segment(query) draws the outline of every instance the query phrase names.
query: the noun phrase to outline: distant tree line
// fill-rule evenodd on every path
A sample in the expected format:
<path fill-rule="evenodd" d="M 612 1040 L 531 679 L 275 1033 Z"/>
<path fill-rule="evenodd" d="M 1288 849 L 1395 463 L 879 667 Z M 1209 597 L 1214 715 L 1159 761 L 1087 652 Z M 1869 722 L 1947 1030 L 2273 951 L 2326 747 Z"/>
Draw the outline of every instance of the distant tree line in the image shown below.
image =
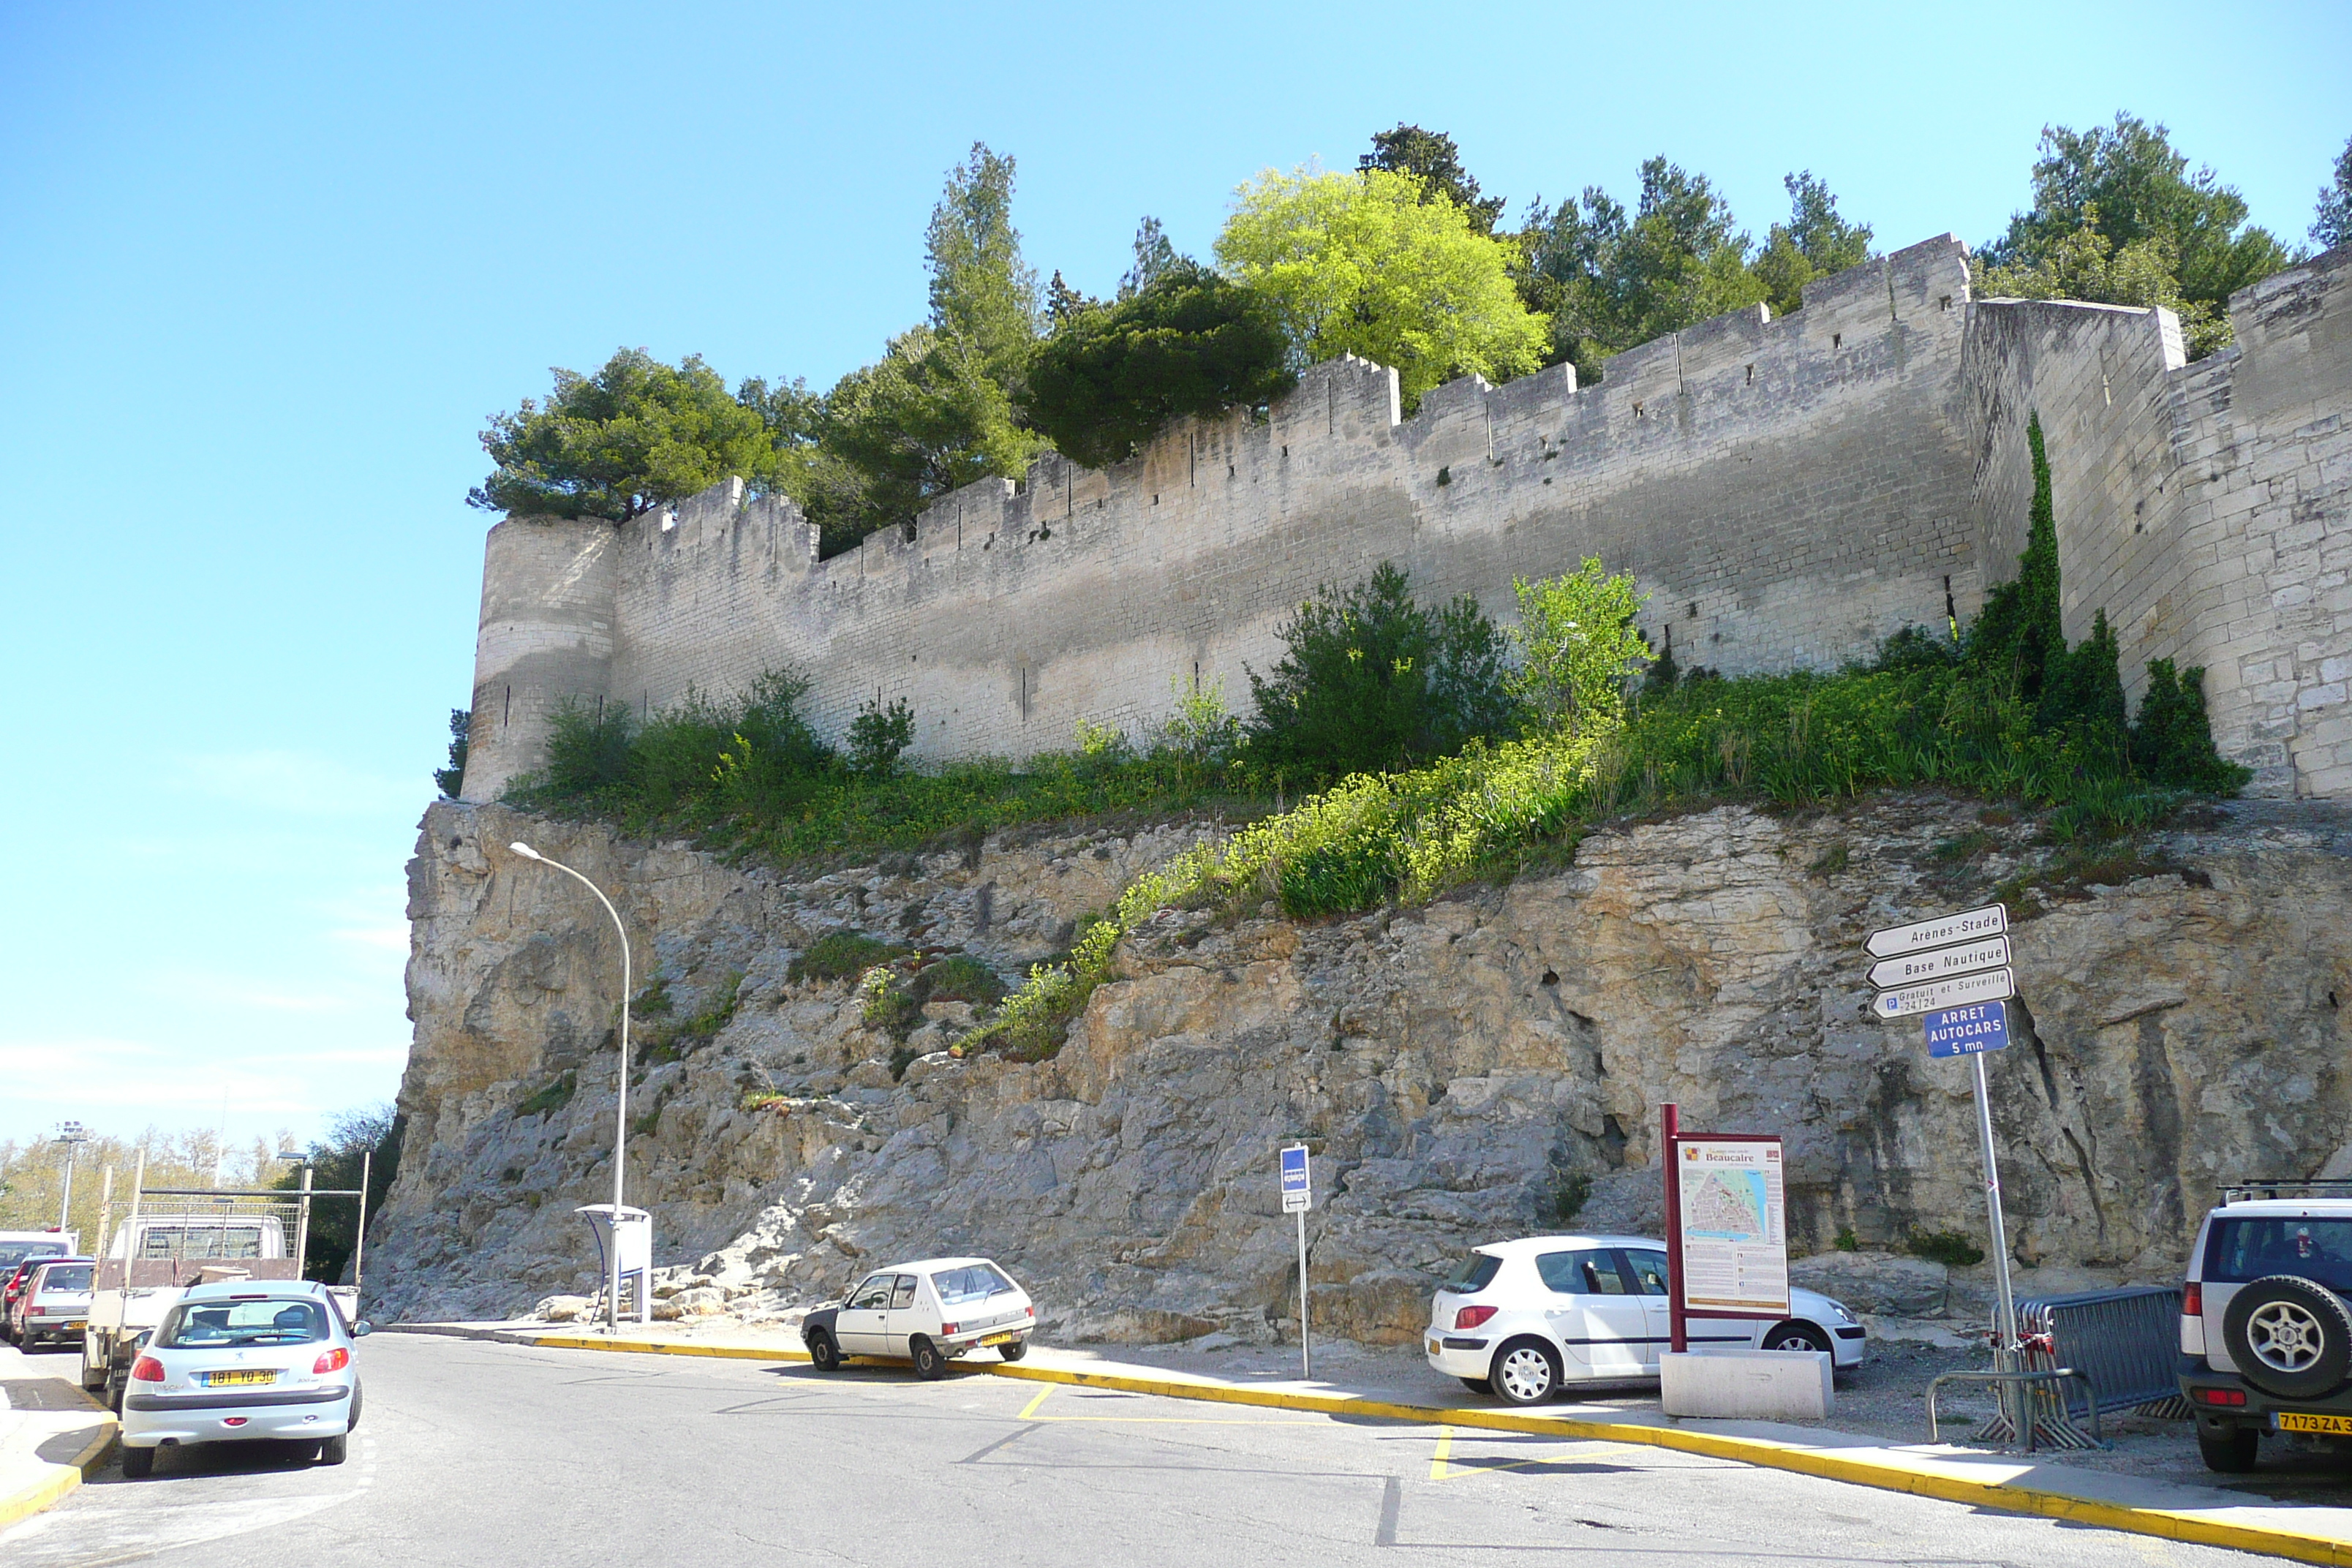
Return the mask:
<path fill-rule="evenodd" d="M 1355 171 L 1270 171 L 1243 186 L 1209 261 L 1181 256 L 1149 216 L 1136 234 L 1133 266 L 1108 298 L 1087 297 L 1055 272 L 1042 288 L 1012 219 L 1016 163 L 980 143 L 950 174 L 925 233 L 929 317 L 887 342 L 880 358 L 818 393 L 798 380 L 726 382 L 697 354 L 674 365 L 624 349 L 591 375 L 557 369 L 551 394 L 492 417 L 481 438 L 495 468 L 468 500 L 508 513 L 627 520 L 739 474 L 757 491 L 790 495 L 817 526 L 825 555 L 913 517 L 939 496 L 987 476 L 1015 478 L 1050 448 L 1094 468 L 1126 460 L 1172 420 L 1276 399 L 1307 363 L 1351 352 L 1396 368 L 1408 409 L 1432 386 L 1469 373 L 1497 382 L 1567 361 L 1585 382 L 1604 378 L 1611 355 L 1728 310 L 1762 302 L 1779 315 L 1800 310 L 1806 283 L 1872 258 L 1873 229 L 1843 216 L 1828 184 L 1808 169 L 1786 176 L 1789 213 L 1757 240 L 1706 177 L 1658 157 L 1642 163 L 1631 206 L 1596 184 L 1556 204 L 1536 197 L 1513 228 L 1444 133 L 1404 124 L 1375 135 Z M 2119 113 L 2110 126 L 2046 128 L 2031 174 L 2032 204 L 1974 258 L 1980 293 L 2170 307 L 2180 314 L 2193 357 L 2228 343 L 2227 296 L 2305 254 L 2255 225 L 2240 193 L 2174 147 L 2164 126 Z M 2352 142 L 2322 193 L 2311 237 L 2325 247 L 2352 239 Z"/>

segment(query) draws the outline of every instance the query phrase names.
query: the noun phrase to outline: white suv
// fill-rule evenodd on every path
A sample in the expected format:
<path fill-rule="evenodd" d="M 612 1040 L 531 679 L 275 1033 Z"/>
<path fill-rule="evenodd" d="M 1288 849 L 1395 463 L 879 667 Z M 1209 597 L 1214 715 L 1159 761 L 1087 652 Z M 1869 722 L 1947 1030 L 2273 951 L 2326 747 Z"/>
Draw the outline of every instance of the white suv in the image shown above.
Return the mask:
<path fill-rule="evenodd" d="M 1434 1297 L 1424 1347 L 1429 1364 L 1479 1393 L 1492 1393 L 1517 1405 L 1549 1400 L 1564 1383 L 1613 1383 L 1657 1377 L 1660 1353 L 1670 1342 L 1666 1251 L 1662 1241 L 1625 1236 L 1555 1236 L 1522 1239 L 1476 1247 Z M 1790 1289 L 1790 1315 L 1748 1319 L 1693 1318 L 1686 1327 L 1691 1347 L 1824 1352 L 1839 1372 L 1859 1365 L 1866 1356 L 1866 1331 L 1843 1304 L 1806 1289 Z"/>
<path fill-rule="evenodd" d="M 949 1363 L 976 1348 L 993 1348 L 1007 1363 L 1022 1358 L 1035 1325 L 1034 1307 L 1024 1290 L 992 1261 L 975 1257 L 921 1260 L 890 1266 L 868 1275 L 841 1305 L 812 1310 L 803 1322 L 803 1340 L 818 1371 L 832 1372 L 852 1355 L 910 1359 L 919 1376 L 932 1380 L 945 1375 Z"/>
<path fill-rule="evenodd" d="M 2235 1474 L 2254 1468 L 2263 1433 L 2325 1438 L 2352 1437 L 2352 1181 L 2250 1181 L 2224 1189 L 2222 1205 L 2208 1212 L 2188 1267 L 2180 1320 L 2181 1389 L 2195 1410 L 2200 1451 L 2209 1468 Z"/>

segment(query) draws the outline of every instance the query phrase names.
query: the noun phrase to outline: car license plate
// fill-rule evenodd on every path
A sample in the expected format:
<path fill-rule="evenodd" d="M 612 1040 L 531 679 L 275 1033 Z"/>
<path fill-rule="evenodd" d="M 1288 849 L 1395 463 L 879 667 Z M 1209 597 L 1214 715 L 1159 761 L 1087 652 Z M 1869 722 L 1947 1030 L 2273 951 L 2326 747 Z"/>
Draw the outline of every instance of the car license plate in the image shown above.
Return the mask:
<path fill-rule="evenodd" d="M 2282 1431 L 2339 1435 L 2352 1435 L 2352 1415 L 2329 1415 L 2281 1412 L 2274 1415 L 2277 1429 Z"/>
<path fill-rule="evenodd" d="M 1019 1336 L 1011 1332 L 985 1335 L 977 1342 L 983 1347 L 999 1345 L 1012 1342 Z"/>
<path fill-rule="evenodd" d="M 276 1381 L 278 1373 L 274 1369 L 250 1369 L 215 1372 L 204 1374 L 204 1385 L 209 1387 L 239 1386 L 271 1384 Z"/>

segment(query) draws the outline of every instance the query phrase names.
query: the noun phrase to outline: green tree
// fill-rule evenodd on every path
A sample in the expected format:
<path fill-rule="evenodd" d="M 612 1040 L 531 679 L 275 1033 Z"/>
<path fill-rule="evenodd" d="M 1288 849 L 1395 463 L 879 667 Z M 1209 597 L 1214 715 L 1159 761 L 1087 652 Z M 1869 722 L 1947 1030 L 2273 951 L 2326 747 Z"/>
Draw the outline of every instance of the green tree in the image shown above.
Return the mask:
<path fill-rule="evenodd" d="M 1133 264 L 1129 272 L 1123 276 L 1117 298 L 1129 300 L 1148 288 L 1183 261 L 1157 218 L 1147 215 L 1140 221 L 1133 243 Z"/>
<path fill-rule="evenodd" d="M 1394 130 L 1373 133 L 1371 152 L 1359 158 L 1359 171 L 1376 169 L 1409 176 L 1421 183 L 1425 199 L 1446 197 L 1459 206 L 1478 233 L 1490 236 L 1506 205 L 1503 196 L 1485 197 L 1476 180 L 1462 166 L 1457 147 L 1450 136 L 1402 122 Z"/>
<path fill-rule="evenodd" d="M 2247 224 L 2248 205 L 2208 166 L 2189 173 L 2188 157 L 2171 145 L 2167 128 L 2119 111 L 2112 124 L 2079 132 L 2063 126 L 2045 127 L 2032 174 L 2033 205 L 2012 218 L 2005 235 L 1981 250 L 1988 287 L 1997 291 L 2043 266 L 2057 268 L 2076 289 L 2103 287 L 2102 276 L 2084 261 L 2085 230 L 2105 243 L 2112 270 L 2104 286 L 2121 277 L 2141 298 L 2111 299 L 2095 292 L 2070 296 L 2123 305 L 2157 303 L 2147 273 L 2159 268 L 2171 278 L 2178 299 L 2205 324 L 2192 346 L 2203 353 L 2230 342 L 2225 310 L 2228 295 L 2284 267 L 2295 258 L 2269 231 Z"/>
<path fill-rule="evenodd" d="M 2315 218 L 2309 237 L 2325 250 L 2352 241 L 2352 139 L 2348 139 L 2345 148 L 2335 163 L 2330 184 L 2321 188 Z"/>
<path fill-rule="evenodd" d="M 672 368 L 640 350 L 623 349 L 592 377 L 557 367 L 554 390 L 544 405 L 527 398 L 517 412 L 493 416 L 479 440 L 497 466 L 467 499 L 475 506 L 516 514 L 625 521 L 738 474 L 760 489 L 772 486 L 780 469 L 776 447 L 763 416 L 729 395 L 722 380 L 696 354 Z"/>
<path fill-rule="evenodd" d="M 1731 210 L 1707 182 L 1657 156 L 1641 164 L 1641 196 L 1632 215 L 1598 185 L 1554 208 L 1536 201 L 1519 237 L 1526 256 L 1519 278 L 1523 298 L 1550 320 L 1550 359 L 1573 361 L 1582 381 L 1599 379 L 1607 357 L 1709 317 L 1765 300 L 1767 286 L 1747 265 L 1752 240 L 1735 229 Z"/>
<path fill-rule="evenodd" d="M 838 460 L 853 482 L 824 499 L 818 521 L 826 554 L 848 548 L 879 528 L 907 523 L 937 497 L 991 475 L 1019 478 L 1045 444 L 1015 425 L 1008 392 L 989 372 L 985 359 L 963 342 L 923 325 L 893 339 L 883 360 L 845 375 L 826 398 L 821 455 Z"/>
<path fill-rule="evenodd" d="M 2158 658 L 2148 662 L 2147 689 L 2128 738 L 2132 764 L 2145 775 L 2158 782 L 2215 794 L 2233 794 L 2251 777 L 2246 769 L 2221 760 L 2213 743 L 2201 689 L 2205 670 L 2200 666 L 2176 671 L 2172 659 Z"/>
<path fill-rule="evenodd" d="M 2231 342 L 2231 329 L 2225 314 L 2210 302 L 2189 299 L 2181 292 L 2176 255 L 2168 238 L 2155 234 L 2119 247 L 2101 229 L 2101 216 L 2095 204 L 2086 211 L 2083 226 L 2061 237 L 2032 263 L 1987 265 L 1972 260 L 1972 283 L 1979 297 L 2075 300 L 2169 309 L 2179 317 L 2189 358 L 2199 358 Z"/>
<path fill-rule="evenodd" d="M 940 201 L 936 205 L 925 236 L 932 329 L 940 338 L 962 343 L 992 379 L 1007 389 L 1016 382 L 1038 337 L 1040 308 L 1035 273 L 1024 262 L 1011 216 L 1016 162 L 976 142 L 966 161 L 951 171 Z"/>
<path fill-rule="evenodd" d="M 365 1172 L 366 1212 L 372 1217 L 381 1208 L 397 1175 L 404 1121 L 389 1103 L 341 1113 L 331 1121 L 327 1138 L 310 1144 L 311 1187 L 358 1192 Z M 341 1282 L 349 1272 L 358 1235 L 359 1207 L 352 1198 L 314 1199 L 301 1272 L 305 1279 L 329 1283 Z M 280 1191 L 299 1191 L 302 1184 L 299 1163 L 268 1184 Z"/>
<path fill-rule="evenodd" d="M 1375 167 L 1352 175 L 1303 169 L 1288 175 L 1271 170 L 1237 192 L 1236 207 L 1215 246 L 1220 265 L 1229 277 L 1263 294 L 1277 310 L 1297 359 L 1311 363 L 1351 353 L 1397 369 L 1406 406 L 1443 381 L 1472 372 L 1499 382 L 1538 366 L 1546 323 L 1522 305 L 1510 280 L 1511 247 L 1479 233 L 1461 207 L 1449 199 L 1425 201 L 1419 180 Z"/>
<path fill-rule="evenodd" d="M 1873 258 L 1871 227 L 1848 222 L 1837 212 L 1835 197 L 1809 170 L 1784 176 L 1784 186 L 1790 197 L 1791 212 L 1788 224 L 1774 224 L 1752 268 L 1767 291 L 1767 300 L 1775 316 L 1790 314 L 1802 307 L 1801 289 L 1806 282 L 1857 266 Z"/>
<path fill-rule="evenodd" d="M 450 711 L 449 729 L 451 739 L 448 744 L 446 766 L 434 771 L 435 781 L 444 797 L 456 800 L 459 795 L 468 752 L 470 713 L 469 710 L 454 710 Z"/>
<path fill-rule="evenodd" d="M 1633 621 L 1647 596 L 1638 592 L 1632 574 L 1609 574 L 1598 557 L 1588 557 L 1573 574 L 1538 581 L 1513 580 L 1520 609 L 1520 626 L 1509 635 L 1522 655 L 1508 687 L 1534 721 L 1548 728 L 1584 731 L 1612 723 L 1621 716 L 1628 680 L 1651 661 L 1651 650 Z"/>
<path fill-rule="evenodd" d="M 878 696 L 861 709 L 849 726 L 848 745 L 853 770 L 870 778 L 887 778 L 898 771 L 901 755 L 911 746 L 914 737 L 914 718 L 910 705 L 905 699 L 895 699 L 885 706 Z"/>
<path fill-rule="evenodd" d="M 1345 591 L 1326 584 L 1280 631 L 1286 651 L 1267 677 L 1248 670 L 1255 710 L 1247 733 L 1251 761 L 1301 779 L 1386 770 L 1457 750 L 1474 737 L 1503 733 L 1517 713 L 1507 688 L 1507 640 L 1468 595 L 1433 612 L 1412 602 L 1407 574 L 1385 562 L 1370 578 Z"/>
<path fill-rule="evenodd" d="M 1144 287 L 1108 306 L 1093 306 L 1075 313 L 1046 341 L 1032 362 L 1019 407 L 1027 423 L 1074 460 L 1099 469 L 1124 459 L 1176 418 L 1269 401 L 1294 386 L 1281 321 L 1268 299 L 1180 258 L 1162 266 Z"/>

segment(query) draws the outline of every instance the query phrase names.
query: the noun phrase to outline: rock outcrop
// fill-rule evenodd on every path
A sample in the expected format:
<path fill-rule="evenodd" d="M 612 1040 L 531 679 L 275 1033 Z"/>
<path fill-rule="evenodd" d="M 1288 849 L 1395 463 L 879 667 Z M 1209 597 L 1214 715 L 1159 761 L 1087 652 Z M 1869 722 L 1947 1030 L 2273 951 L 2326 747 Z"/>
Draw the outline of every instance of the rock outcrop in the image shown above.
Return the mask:
<path fill-rule="evenodd" d="M 1963 905 L 2009 883 L 2026 1037 L 1990 1063 L 2014 1249 L 2024 1264 L 2162 1277 L 2174 1271 L 2220 1179 L 2317 1172 L 2352 1138 L 2345 1005 L 2352 1002 L 2352 824 L 2337 808 L 2247 802 L 2093 861 L 2035 842 L 2035 825 L 1971 803 L 1911 795 L 1800 818 L 1729 806 L 1592 833 L 1568 866 L 1410 909 L 1320 923 L 1171 910 L 1137 933 L 1053 1060 L 950 1056 L 972 1005 L 950 1000 L 874 1023 L 852 980 L 795 968 L 824 935 L 847 929 L 933 956 L 963 952 L 1010 980 L 1058 949 L 1138 871 L 1217 831 L 1202 822 L 1131 832 L 1024 833 L 801 879 L 494 806 L 434 805 L 411 868 L 413 1048 L 400 1178 L 371 1236 L 371 1311 L 395 1318 L 504 1313 L 593 1285 L 593 1254 L 573 1206 L 611 1198 L 618 958 L 608 920 L 578 886 L 504 847 L 522 837 L 610 890 L 667 1013 L 641 1020 L 627 1109 L 629 1197 L 654 1209 L 674 1310 L 781 1310 L 837 1291 L 861 1268 L 908 1255 L 983 1252 L 1024 1279 L 1063 1338 L 1270 1337 L 1294 1318 L 1292 1229 L 1276 1202 L 1274 1149 L 1295 1138 L 1316 1148 L 1311 1272 L 1319 1326 L 1372 1342 L 1411 1338 L 1437 1273 L 1466 1244 L 1540 1228 L 1655 1227 L 1657 1105 L 1678 1100 L 1687 1127 L 1783 1133 L 1795 1247 L 1879 1247 L 1982 1222 L 1967 1068 L 1926 1058 L 1917 1030 L 1872 1020 L 1859 942 L 1868 928 Z M 1924 1273 L 1884 1309 L 1910 1312 L 1937 1290 Z"/>

